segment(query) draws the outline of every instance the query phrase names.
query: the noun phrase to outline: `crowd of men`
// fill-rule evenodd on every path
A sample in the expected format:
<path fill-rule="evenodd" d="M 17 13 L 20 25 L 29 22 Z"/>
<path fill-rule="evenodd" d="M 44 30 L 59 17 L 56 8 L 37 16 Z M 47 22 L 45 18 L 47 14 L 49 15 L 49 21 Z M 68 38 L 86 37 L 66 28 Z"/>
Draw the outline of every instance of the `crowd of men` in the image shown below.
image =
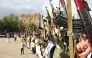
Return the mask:
<path fill-rule="evenodd" d="M 22 47 L 21 48 L 23 48 L 23 44 L 24 44 L 24 47 L 27 47 L 28 49 L 31 49 L 32 52 L 32 54 L 35 54 L 37 57 L 39 57 L 39 58 L 65 58 L 66 57 L 69 58 L 69 39 L 67 35 L 67 31 L 68 29 L 67 28 L 56 28 L 56 25 L 50 26 L 50 25 L 48 26 L 47 30 L 45 30 L 44 32 L 42 30 L 40 34 L 35 31 L 34 30 L 32 34 L 28 33 L 22 36 L 22 39 L 21 41 L 23 44 L 21 44 Z M 84 50 L 88 49 L 89 52 L 85 54 L 82 54 L 82 57 L 84 58 L 84 56 L 83 55 L 86 55 L 86 57 L 85 58 L 87 58 L 87 55 L 90 53 L 91 50 L 91 45 L 89 44 L 89 42 L 87 42 L 88 40 L 85 41 L 84 40 L 82 40 L 83 38 L 86 38 L 85 33 L 81 33 L 81 35 L 80 35 L 82 38 L 81 41 L 76 46 L 73 46 L 76 47 L 80 51 L 81 49 L 83 52 Z M 79 54 L 77 55 L 77 53 L 76 52 L 74 54 L 75 55 L 75 58 L 78 58 L 78 56 L 81 56 L 81 54 Z M 22 51 L 24 55 L 24 52 L 23 49 L 21 49 L 21 54 L 22 54 Z M 86 45 L 86 47 L 82 47 Z M 87 43 L 85 43 L 86 41 Z M 88 47 L 90 47 L 89 49 Z M 86 49 L 83 48 L 86 48 Z M 65 32 L 64 31 L 65 31 Z M 63 33 L 64 32 L 64 33 Z M 81 43 L 82 42 L 82 43 Z M 84 43 L 83 42 L 84 42 Z M 74 44 L 74 43 L 73 43 Z M 89 45 L 88 44 L 89 44 Z M 84 49 L 84 50 L 83 49 Z M 80 58 L 81 58 L 81 57 Z"/>
<path fill-rule="evenodd" d="M 62 27 L 62 28 L 57 27 L 54 23 L 53 25 L 54 26 L 48 25 L 46 30 L 42 31 L 39 33 L 35 31 L 34 31 L 31 33 L 25 33 L 22 35 L 21 36 L 16 34 L 15 32 L 14 36 L 14 40 L 16 43 L 17 36 L 21 37 L 20 41 L 21 39 L 21 47 L 20 52 L 21 50 L 21 55 L 23 55 L 25 50 L 24 49 L 25 47 L 31 50 L 32 52 L 32 54 L 34 54 L 39 58 L 69 58 L 69 39 L 67 34 L 67 30 L 69 29 L 65 28 Z M 76 47 L 78 51 L 76 52 L 80 51 L 84 52 L 82 54 L 78 54 L 75 52 L 74 54 L 75 58 L 86 58 L 91 56 L 91 53 L 92 49 L 90 44 L 88 40 L 85 40 L 86 38 L 87 37 L 85 33 L 83 32 L 84 33 L 80 33 L 81 40 L 80 38 L 78 44 L 77 44 L 73 47 Z M 7 39 L 7 43 L 8 41 L 10 44 L 9 37 L 10 39 L 9 34 L 9 33 L 6 34 Z M 77 40 L 75 39 L 72 40 L 76 40 L 77 43 Z"/>
<path fill-rule="evenodd" d="M 56 26 L 55 25 L 52 27 L 48 26 L 48 29 L 44 31 L 42 31 L 39 33 L 35 31 L 34 31 L 30 34 L 31 33 L 26 33 L 26 34 L 21 36 L 22 40 L 21 38 L 21 55 L 24 54 L 24 50 L 25 52 L 24 47 L 28 47 L 26 48 L 31 49 L 33 55 L 34 53 L 37 57 L 42 58 L 61 58 L 60 54 L 61 52 L 65 52 L 66 55 L 69 55 L 68 43 L 64 42 L 64 41 L 59 30 L 55 28 Z M 15 36 L 16 38 L 16 35 Z"/>

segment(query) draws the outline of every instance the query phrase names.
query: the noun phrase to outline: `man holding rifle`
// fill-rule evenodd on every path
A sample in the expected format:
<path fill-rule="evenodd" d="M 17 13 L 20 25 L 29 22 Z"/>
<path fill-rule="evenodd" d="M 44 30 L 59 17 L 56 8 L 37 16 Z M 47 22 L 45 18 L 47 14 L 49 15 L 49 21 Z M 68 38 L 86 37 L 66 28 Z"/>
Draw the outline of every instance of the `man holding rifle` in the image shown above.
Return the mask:
<path fill-rule="evenodd" d="M 91 18 L 89 13 L 87 12 L 90 10 L 85 0 L 74 0 L 77 8 L 78 13 L 81 19 L 77 20 L 79 19 L 75 20 L 73 20 L 74 25 L 73 23 L 73 29 L 76 28 L 74 29 L 78 28 L 77 29 L 79 28 L 79 30 L 81 29 L 85 29 L 84 30 L 82 34 L 81 32 L 82 35 L 81 36 L 81 40 L 78 44 L 77 42 L 76 48 L 76 52 L 79 57 L 80 58 L 88 58 L 89 53 L 92 51 L 92 46 L 91 48 L 92 42 L 92 35 L 91 37 L 92 33 L 91 34 L 92 29 L 91 27 L 92 27 L 91 23 L 92 25 L 91 20 Z M 54 20 L 54 23 L 65 28 L 69 27 L 67 25 L 67 18 L 63 17 L 62 18 L 60 14 L 59 16 L 56 16 Z M 85 30 L 87 32 L 84 33 Z M 92 58 L 91 55 L 90 57 Z M 89 41 L 90 39 L 90 43 Z M 60 18 L 60 19 L 59 20 L 59 18 Z M 77 23 L 74 23 L 75 22 Z M 79 25 L 79 23 L 80 23 L 80 24 Z M 61 45 L 60 44 L 60 46 L 61 46 Z M 79 53 L 80 52 L 82 53 Z M 63 58 L 64 58 L 64 57 L 63 56 Z M 65 58 L 66 58 L 66 57 L 65 56 Z"/>
<path fill-rule="evenodd" d="M 90 15 L 89 12 L 90 11 L 87 1 L 83 0 L 74 0 L 77 10 L 77 11 L 79 15 L 82 20 L 84 27 L 84 31 L 83 31 L 81 36 L 82 38 L 82 40 L 76 45 L 77 51 L 77 55 L 78 53 L 79 58 L 92 58 L 92 52 L 91 54 L 92 50 L 92 20 Z M 82 52 L 79 52 L 80 51 Z"/>
<path fill-rule="evenodd" d="M 84 32 L 82 35 L 82 39 L 76 46 L 77 51 L 76 49 L 76 51 L 78 56 L 80 57 L 78 58 L 92 58 L 92 55 L 88 54 L 91 52 L 92 52 L 92 48 L 90 43 L 88 39 L 86 38 L 86 34 Z M 85 41 L 85 39 L 86 39 L 86 40 Z M 80 51 L 81 51 L 81 52 L 80 53 Z"/>

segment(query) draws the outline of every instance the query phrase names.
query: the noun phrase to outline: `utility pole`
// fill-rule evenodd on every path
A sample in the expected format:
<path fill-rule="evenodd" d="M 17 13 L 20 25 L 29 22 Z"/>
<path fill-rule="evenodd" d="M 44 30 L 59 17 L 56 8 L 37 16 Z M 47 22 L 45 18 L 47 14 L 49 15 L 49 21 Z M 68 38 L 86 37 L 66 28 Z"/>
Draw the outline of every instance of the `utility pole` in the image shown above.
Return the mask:
<path fill-rule="evenodd" d="M 68 30 L 69 42 L 69 46 L 70 58 L 74 58 L 74 53 L 73 44 L 72 31 L 72 15 L 71 4 L 71 0 L 67 0 L 67 12 L 68 24 Z"/>

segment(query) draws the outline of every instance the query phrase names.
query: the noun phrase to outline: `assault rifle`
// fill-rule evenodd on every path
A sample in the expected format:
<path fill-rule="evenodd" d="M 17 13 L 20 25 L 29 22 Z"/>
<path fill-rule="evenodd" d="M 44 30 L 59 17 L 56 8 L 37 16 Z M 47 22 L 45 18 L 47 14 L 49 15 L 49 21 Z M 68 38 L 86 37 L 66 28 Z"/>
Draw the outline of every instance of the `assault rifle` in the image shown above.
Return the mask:
<path fill-rule="evenodd" d="M 92 31 L 92 26 L 91 25 L 92 25 L 92 22 L 91 22 L 91 17 L 89 13 L 90 9 L 89 9 L 87 2 L 85 0 L 81 0 L 81 1 L 80 0 L 74 0 L 77 8 L 78 13 L 81 19 L 72 19 L 73 22 L 73 29 L 84 29 L 86 31 L 89 38 L 92 38 L 90 35 L 91 35 L 91 32 L 90 31 Z M 67 28 L 68 26 L 67 26 L 67 18 L 65 18 L 65 17 L 61 16 L 61 14 L 58 15 L 57 16 L 55 16 L 55 18 L 54 18 L 54 23 L 56 23 L 57 25 Z M 90 35 L 89 35 L 90 34 Z M 92 40 L 91 41 L 92 41 Z"/>
<path fill-rule="evenodd" d="M 67 18 L 66 18 L 62 16 L 61 15 L 60 13 L 59 15 L 55 16 L 54 21 L 54 23 L 58 25 L 59 26 L 61 26 L 65 28 L 68 28 L 68 25 Z M 83 24 L 82 20 L 80 19 L 72 19 L 73 23 L 73 29 L 80 29 L 84 27 Z"/>
<path fill-rule="evenodd" d="M 52 14 L 53 18 L 55 15 L 54 11 L 54 7 L 51 3 L 52 0 L 49 0 L 50 5 L 52 10 Z"/>
<path fill-rule="evenodd" d="M 86 32 L 88 40 L 89 38 L 90 40 L 91 46 L 92 44 L 92 21 L 89 11 L 90 11 L 87 1 L 83 0 L 74 0 L 77 10 L 78 13 L 80 18 L 81 18 L 84 26 L 83 31 L 84 32 Z M 80 53 L 82 52 L 77 52 Z"/>
<path fill-rule="evenodd" d="M 87 38 L 89 38 L 91 42 L 91 46 L 92 44 L 92 35 L 91 37 L 92 33 L 92 21 L 89 11 L 90 11 L 87 1 L 83 0 L 74 0 L 74 1 L 76 5 L 77 11 L 79 15 L 79 16 L 82 20 L 84 26 L 83 31 L 85 31 L 87 35 Z"/>
<path fill-rule="evenodd" d="M 87 36 L 87 38 L 91 39 L 90 40 L 91 46 L 92 44 L 92 35 L 91 37 L 92 33 L 92 21 L 89 11 L 90 11 L 87 1 L 83 0 L 74 0 L 74 1 L 76 5 L 77 11 L 79 15 L 80 19 L 75 19 L 71 20 L 73 21 L 73 30 L 76 29 L 83 30 L 81 31 L 86 32 Z M 56 24 L 65 28 L 69 27 L 68 26 L 67 23 L 68 25 L 67 20 L 68 19 L 62 16 L 61 15 L 60 13 L 59 15 L 57 15 L 54 19 L 54 23 L 56 23 Z"/>
<path fill-rule="evenodd" d="M 51 19 L 48 9 L 47 11 L 47 6 L 45 6 L 47 14 L 46 20 L 47 18 L 49 23 L 50 25 L 51 23 Z"/>

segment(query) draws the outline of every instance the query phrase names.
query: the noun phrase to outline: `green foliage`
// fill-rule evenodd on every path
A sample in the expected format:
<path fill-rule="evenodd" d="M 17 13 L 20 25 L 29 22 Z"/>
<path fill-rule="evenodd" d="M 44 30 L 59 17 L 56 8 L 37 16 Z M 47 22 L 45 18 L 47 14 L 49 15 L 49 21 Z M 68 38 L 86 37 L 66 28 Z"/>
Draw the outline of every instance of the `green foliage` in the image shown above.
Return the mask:
<path fill-rule="evenodd" d="M 33 31 L 38 27 L 33 23 L 27 23 L 25 26 L 25 30 L 27 30 L 27 32 L 30 32 L 30 28 L 32 33 L 32 31 Z"/>
<path fill-rule="evenodd" d="M 31 32 L 32 32 L 37 29 L 37 27 L 35 23 L 29 23 L 31 22 L 27 23 L 23 23 L 21 20 L 20 23 L 20 28 L 21 32 L 28 32 L 26 33 Z"/>
<path fill-rule="evenodd" d="M 20 30 L 19 29 L 19 20 L 18 16 L 14 15 L 15 14 L 11 14 L 8 16 L 4 16 L 0 21 L 0 31 L 4 32 L 5 30 L 9 32 L 12 32 Z"/>
<path fill-rule="evenodd" d="M 24 32 L 25 30 L 25 24 L 20 21 L 20 28 L 21 32 Z"/>

